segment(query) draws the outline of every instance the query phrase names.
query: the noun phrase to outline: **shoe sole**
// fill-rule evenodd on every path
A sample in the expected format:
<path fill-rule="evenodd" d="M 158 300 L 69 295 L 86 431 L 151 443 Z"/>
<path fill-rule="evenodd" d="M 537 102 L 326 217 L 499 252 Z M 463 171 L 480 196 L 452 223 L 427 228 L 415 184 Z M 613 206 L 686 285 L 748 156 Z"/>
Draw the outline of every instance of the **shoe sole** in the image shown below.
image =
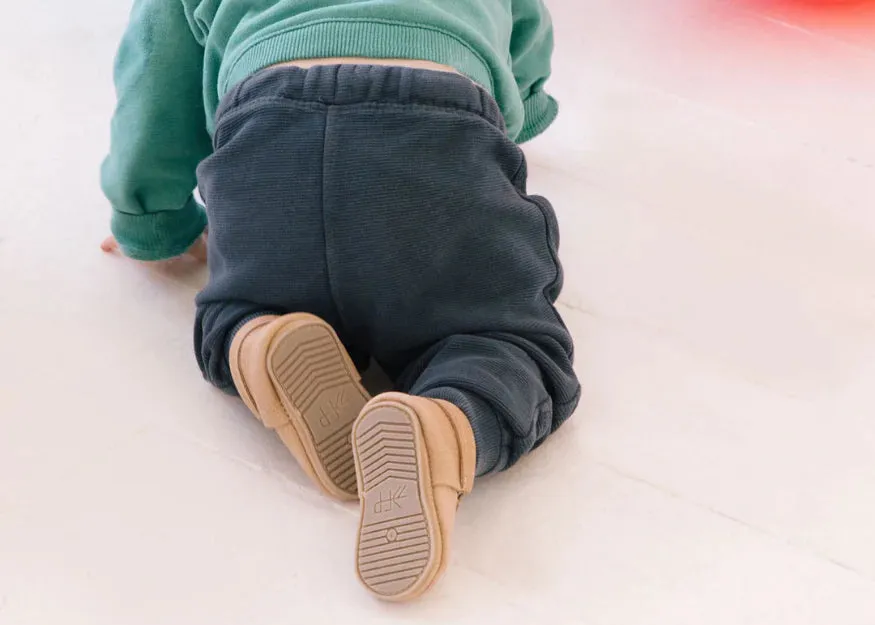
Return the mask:
<path fill-rule="evenodd" d="M 428 455 L 418 419 L 409 407 L 399 404 L 378 404 L 360 417 L 353 432 L 353 448 L 361 502 L 361 516 L 356 554 L 357 574 L 364 585 L 379 598 L 391 601 L 402 601 L 414 598 L 426 590 L 434 580 L 440 567 L 442 545 L 429 471 Z"/>
<path fill-rule="evenodd" d="M 320 486 L 330 495 L 349 500 L 357 498 L 356 479 L 350 436 L 354 421 L 370 398 L 366 390 L 361 385 L 358 373 L 332 328 L 320 318 L 307 316 L 280 330 L 273 340 L 268 353 L 268 371 L 274 386 L 286 410 L 288 424 L 276 430 L 281 439 L 290 433 L 282 431 L 291 428 L 299 440 Z"/>

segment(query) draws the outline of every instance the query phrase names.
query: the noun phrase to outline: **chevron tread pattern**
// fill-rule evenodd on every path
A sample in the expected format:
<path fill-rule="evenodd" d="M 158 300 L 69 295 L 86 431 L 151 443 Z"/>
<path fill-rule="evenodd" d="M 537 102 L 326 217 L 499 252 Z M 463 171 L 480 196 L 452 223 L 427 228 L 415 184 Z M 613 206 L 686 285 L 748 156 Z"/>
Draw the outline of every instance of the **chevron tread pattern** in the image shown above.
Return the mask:
<path fill-rule="evenodd" d="M 355 494 L 357 490 L 355 468 L 350 438 L 353 423 L 369 398 L 360 387 L 356 371 L 348 364 L 339 341 L 330 326 L 320 323 L 313 323 L 295 329 L 280 338 L 274 350 L 270 365 L 278 390 L 297 411 L 309 431 L 318 461 L 333 484 L 346 493 Z"/>
<path fill-rule="evenodd" d="M 361 476 L 363 516 L 358 545 L 357 568 L 362 581 L 376 594 L 387 597 L 400 594 L 413 586 L 427 569 L 432 556 L 432 541 L 427 521 L 419 497 L 419 472 L 416 435 L 410 416 L 399 410 L 376 409 L 361 420 L 354 433 L 357 458 L 357 470 Z"/>

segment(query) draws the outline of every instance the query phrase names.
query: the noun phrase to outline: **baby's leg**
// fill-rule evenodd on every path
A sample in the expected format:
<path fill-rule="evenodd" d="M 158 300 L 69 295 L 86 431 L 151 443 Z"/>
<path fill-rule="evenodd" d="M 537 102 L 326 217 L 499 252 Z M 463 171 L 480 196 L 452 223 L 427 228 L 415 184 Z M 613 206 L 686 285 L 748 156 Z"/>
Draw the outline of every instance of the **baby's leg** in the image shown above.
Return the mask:
<path fill-rule="evenodd" d="M 446 565 L 458 499 L 471 490 L 474 476 L 508 467 L 568 418 L 578 402 L 579 387 L 570 367 L 570 338 L 558 318 L 544 318 L 541 331 L 552 324 L 552 332 L 508 334 L 500 332 L 451 336 L 439 342 L 414 363 L 399 382 L 404 393 L 388 393 L 375 397 L 365 408 L 353 428 L 353 440 L 362 506 L 362 516 L 357 554 L 357 571 L 363 583 L 379 597 L 401 601 L 418 596 L 436 582 Z"/>
<path fill-rule="evenodd" d="M 561 342 L 545 334 L 527 333 L 522 329 L 517 335 L 503 332 L 451 336 L 436 344 L 415 363 L 400 382 L 400 389 L 413 395 L 448 401 L 461 409 L 470 421 L 476 443 L 476 475 L 505 470 L 541 442 L 570 416 L 577 403 L 579 387 L 570 367 L 570 360 Z M 559 336 L 568 334 L 557 319 L 545 319 L 544 323 L 553 325 L 555 334 Z"/>
<path fill-rule="evenodd" d="M 251 411 L 280 437 L 310 477 L 328 494 L 344 499 L 355 498 L 355 478 L 349 441 L 351 424 L 369 398 L 360 384 L 356 364 L 364 367 L 368 355 L 355 348 L 353 338 L 346 329 L 335 304 L 326 259 L 322 195 L 322 154 L 325 112 L 295 105 L 280 94 L 264 94 L 257 90 L 242 94 L 232 90 L 217 117 L 215 152 L 198 170 L 200 190 L 206 202 L 210 229 L 208 245 L 209 283 L 198 296 L 194 337 L 196 357 L 206 379 L 223 390 L 240 395 Z"/>
<path fill-rule="evenodd" d="M 393 144 L 393 126 L 369 120 L 393 150 L 379 161 L 381 172 L 372 171 L 366 159 L 359 159 L 363 179 L 379 179 L 383 188 L 403 190 L 386 209 L 369 211 L 369 219 L 356 223 L 356 257 L 332 264 L 332 276 L 346 286 L 342 307 L 362 327 L 374 354 L 403 392 L 376 396 L 365 408 L 352 430 L 362 509 L 357 556 L 357 571 L 364 585 L 381 598 L 398 601 L 415 598 L 433 585 L 446 565 L 459 497 L 470 490 L 474 476 L 505 469 L 543 441 L 573 413 L 581 391 L 572 366 L 572 339 L 554 305 L 563 281 L 558 258 L 558 225 L 550 203 L 525 191 L 525 164 L 517 147 L 487 124 L 429 117 L 424 129 L 411 114 Z M 347 193 L 332 204 L 333 214 L 350 215 L 353 206 L 372 206 L 377 192 L 367 189 Z M 348 219 L 337 219 L 329 236 L 346 239 Z"/>

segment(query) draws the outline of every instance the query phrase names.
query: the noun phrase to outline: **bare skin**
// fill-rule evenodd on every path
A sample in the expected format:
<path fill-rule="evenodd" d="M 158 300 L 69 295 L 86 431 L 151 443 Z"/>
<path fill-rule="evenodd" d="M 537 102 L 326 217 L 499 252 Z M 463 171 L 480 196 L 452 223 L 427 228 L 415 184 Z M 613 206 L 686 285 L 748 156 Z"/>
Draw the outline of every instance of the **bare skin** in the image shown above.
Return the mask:
<path fill-rule="evenodd" d="M 425 60 L 409 59 L 392 59 L 357 57 L 331 57 L 327 58 L 303 59 L 278 63 L 273 67 L 284 66 L 291 66 L 306 69 L 317 66 L 326 65 L 354 64 L 363 65 L 395 66 L 446 72 L 458 74 L 459 72 L 452 67 Z"/>
<path fill-rule="evenodd" d="M 189 258 L 200 263 L 205 263 L 207 259 L 207 234 L 205 231 L 192 245 L 185 253 L 178 257 L 162 261 L 140 261 L 151 266 L 156 266 L 169 263 L 172 263 L 178 259 Z M 107 253 L 120 253 L 121 251 L 117 242 L 113 236 L 108 236 L 101 244 L 101 250 Z"/>

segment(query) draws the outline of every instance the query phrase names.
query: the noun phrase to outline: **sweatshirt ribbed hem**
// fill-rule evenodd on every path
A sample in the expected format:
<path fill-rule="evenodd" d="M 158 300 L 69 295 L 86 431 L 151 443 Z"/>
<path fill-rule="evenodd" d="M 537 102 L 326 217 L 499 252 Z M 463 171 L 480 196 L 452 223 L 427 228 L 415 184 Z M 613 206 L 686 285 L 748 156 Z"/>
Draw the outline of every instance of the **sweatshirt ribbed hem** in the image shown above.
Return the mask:
<path fill-rule="evenodd" d="M 541 90 L 532 94 L 524 102 L 525 124 L 516 140 L 519 144 L 529 141 L 542 133 L 551 125 L 558 115 L 558 104 L 556 100 Z"/>
<path fill-rule="evenodd" d="M 111 229 L 121 249 L 125 255 L 136 260 L 153 261 L 168 259 L 185 253 L 206 228 L 207 222 L 205 211 L 192 197 L 182 209 L 166 211 L 138 215 L 116 212 L 112 214 Z"/>
<path fill-rule="evenodd" d="M 347 19 L 316 22 L 274 34 L 259 40 L 242 51 L 236 58 L 228 59 L 219 78 L 219 89 L 221 98 L 237 83 L 263 68 L 283 62 L 315 58 L 348 57 L 390 58 L 427 60 L 452 67 L 483 87 L 495 98 L 495 91 L 491 73 L 485 60 L 472 48 L 456 36 L 438 29 L 401 22 Z"/>

